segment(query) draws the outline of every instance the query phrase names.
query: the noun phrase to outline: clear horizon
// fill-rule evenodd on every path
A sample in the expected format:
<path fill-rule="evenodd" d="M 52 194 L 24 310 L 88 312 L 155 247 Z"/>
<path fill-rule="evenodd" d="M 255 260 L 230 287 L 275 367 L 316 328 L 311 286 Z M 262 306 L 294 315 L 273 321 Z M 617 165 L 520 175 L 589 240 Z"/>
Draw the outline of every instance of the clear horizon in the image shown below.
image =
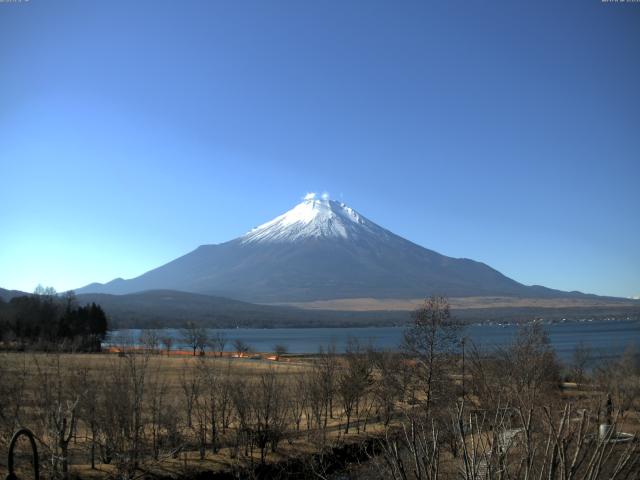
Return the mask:
<path fill-rule="evenodd" d="M 138 276 L 202 245 L 228 241 L 292 208 L 309 191 L 330 193 L 382 227 L 440 254 L 482 261 L 520 283 L 620 297 L 640 296 L 640 190 L 637 184 L 640 177 L 640 4 L 565 2 L 464 4 L 417 2 L 395 5 L 382 2 L 320 3 L 148 2 L 114 2 L 35 1 L 0 4 L 0 255 L 0 288 L 32 291 L 38 283 L 64 291 L 91 283 Z"/>

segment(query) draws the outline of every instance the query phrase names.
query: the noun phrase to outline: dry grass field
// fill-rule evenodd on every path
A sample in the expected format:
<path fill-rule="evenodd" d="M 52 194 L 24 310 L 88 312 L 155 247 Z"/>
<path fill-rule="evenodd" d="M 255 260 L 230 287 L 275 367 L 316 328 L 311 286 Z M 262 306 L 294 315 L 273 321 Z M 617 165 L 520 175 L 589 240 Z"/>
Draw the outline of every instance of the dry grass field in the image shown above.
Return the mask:
<path fill-rule="evenodd" d="M 627 355 L 588 374 L 575 365 L 570 368 L 575 382 L 562 382 L 559 366 L 541 329 L 525 327 L 510 347 L 488 354 L 469 352 L 463 366 L 461 357 L 428 347 L 442 341 L 440 324 L 429 331 L 428 323 L 414 327 L 415 344 L 402 353 L 368 351 L 353 343 L 343 356 L 329 351 L 310 357 L 281 356 L 280 360 L 192 355 L 135 349 L 124 353 L 74 354 L 15 352 L 0 353 L 0 451 L 5 452 L 12 433 L 19 427 L 29 427 L 37 437 L 43 477 L 53 479 L 84 478 L 192 478 L 203 472 L 226 472 L 247 478 L 329 478 L 330 472 L 364 461 L 369 467 L 356 475 L 368 478 L 420 479 L 479 478 L 478 471 L 490 472 L 482 478 L 500 478 L 499 469 L 515 479 L 543 476 L 552 479 L 638 478 L 640 415 L 640 370 L 636 355 Z M 613 431 L 636 435 L 636 439 L 619 445 L 599 440 L 598 425 L 611 422 Z M 28 479 L 29 469 L 25 441 L 18 444 L 18 470 Z M 566 459 L 573 455 L 585 459 L 570 476 L 560 474 Z M 0 475 L 7 475 L 5 455 L 0 456 Z M 463 475 L 459 473 L 470 465 L 476 465 Z"/>
<path fill-rule="evenodd" d="M 34 431 L 41 446 L 41 461 L 48 472 L 47 457 L 59 455 L 51 416 L 60 413 L 71 418 L 75 409 L 75 428 L 71 433 L 67 456 L 72 472 L 84 478 L 123 477 L 116 460 L 105 462 L 104 448 L 109 441 L 103 432 L 109 429 L 102 426 L 94 447 L 94 468 L 91 467 L 92 420 L 97 423 L 113 421 L 113 414 L 102 410 L 120 410 L 117 405 L 124 406 L 123 417 L 140 407 L 141 419 L 139 450 L 145 457 L 143 470 L 148 473 L 178 477 L 198 471 L 231 471 L 248 468 L 265 460 L 272 463 L 294 457 L 308 455 L 318 450 L 318 446 L 347 442 L 358 442 L 370 434 L 381 430 L 380 422 L 368 418 L 365 432 L 363 413 L 351 421 L 352 427 L 348 435 L 344 431 L 344 413 L 336 399 L 328 418 L 317 419 L 323 412 L 312 412 L 308 403 L 309 389 L 307 383 L 317 360 L 312 357 L 289 357 L 278 360 L 186 355 L 182 352 L 148 354 L 138 351 L 121 355 L 114 353 L 92 354 L 0 353 L 2 391 L 6 394 L 2 418 L 4 422 L 0 447 L 5 451 L 13 427 L 26 426 Z M 278 423 L 274 428 L 287 430 L 287 438 L 277 449 L 265 444 L 263 459 L 255 444 L 246 445 L 238 432 L 244 422 L 262 422 L 256 417 L 274 414 Z M 166 439 L 172 427 L 179 431 L 179 438 L 173 445 L 163 444 L 153 459 L 153 435 Z M 264 405 L 261 412 L 255 404 L 268 395 L 287 407 Z M 211 430 L 213 417 L 219 423 L 215 451 L 212 447 Z M 134 399 L 137 382 L 145 382 L 139 399 Z M 6 457 L 0 457 L 0 475 L 6 475 Z M 122 417 L 122 428 L 131 429 L 131 419 Z M 289 405 L 289 398 L 298 395 L 298 406 Z M 272 428 L 268 425 L 252 425 L 251 430 Z M 340 359 L 336 356 L 334 369 L 336 373 Z M 246 408 L 254 411 L 239 413 L 235 410 Z M 372 412 L 372 402 L 367 408 L 367 418 Z M 15 411 L 15 423 L 8 417 Z M 94 406 L 82 404 L 88 401 L 96 402 Z M 101 402 L 98 397 L 109 397 Z"/>
<path fill-rule="evenodd" d="M 475 309 L 487 309 L 533 307 L 542 308 L 580 308 L 632 306 L 639 307 L 638 302 L 633 300 L 598 298 L 558 298 L 548 299 L 540 298 L 488 297 L 453 297 L 449 298 L 451 308 L 456 310 Z M 277 305 L 287 305 L 305 309 L 345 311 L 412 311 L 424 304 L 424 298 L 405 299 L 344 298 L 346 299 L 319 300 L 308 302 L 293 302 Z"/>

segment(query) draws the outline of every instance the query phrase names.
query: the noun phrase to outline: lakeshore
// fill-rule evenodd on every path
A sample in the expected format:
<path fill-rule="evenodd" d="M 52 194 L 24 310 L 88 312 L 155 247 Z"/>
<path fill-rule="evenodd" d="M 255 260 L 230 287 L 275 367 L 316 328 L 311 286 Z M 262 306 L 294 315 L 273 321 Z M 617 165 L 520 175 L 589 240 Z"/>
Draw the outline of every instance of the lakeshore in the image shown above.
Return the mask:
<path fill-rule="evenodd" d="M 346 328 L 284 328 L 262 329 L 254 328 L 210 329 L 210 333 L 222 333 L 227 339 L 226 351 L 231 353 L 234 340 L 241 340 L 251 347 L 252 352 L 273 352 L 276 344 L 284 345 L 290 354 L 316 354 L 321 347 L 335 346 L 336 352 L 344 354 L 349 338 L 357 338 L 362 345 L 370 345 L 377 349 L 394 350 L 400 348 L 405 327 L 348 327 Z M 548 334 L 552 346 L 561 360 L 570 359 L 576 347 L 580 345 L 589 347 L 595 360 L 618 357 L 626 348 L 633 346 L 639 347 L 640 329 L 640 320 L 594 320 L 592 321 L 551 323 L 544 326 Z M 492 348 L 504 346 L 510 342 L 518 329 L 517 324 L 475 324 L 466 326 L 464 332 L 467 346 L 475 345 L 479 348 Z M 125 338 L 128 343 L 136 344 L 143 330 L 138 329 L 112 330 L 105 341 L 105 346 L 118 346 Z M 161 336 L 171 336 L 174 340 L 174 349 L 189 350 L 182 340 L 182 333 L 180 329 L 163 329 L 158 331 Z"/>

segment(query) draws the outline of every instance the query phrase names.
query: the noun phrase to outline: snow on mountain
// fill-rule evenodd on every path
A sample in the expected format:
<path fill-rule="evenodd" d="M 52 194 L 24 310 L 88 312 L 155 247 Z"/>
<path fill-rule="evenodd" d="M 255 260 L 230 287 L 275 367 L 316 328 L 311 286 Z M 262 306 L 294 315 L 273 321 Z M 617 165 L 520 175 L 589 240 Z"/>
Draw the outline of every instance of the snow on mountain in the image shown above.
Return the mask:
<path fill-rule="evenodd" d="M 217 245 L 203 245 L 181 257 L 132 279 L 117 279 L 106 284 L 90 284 L 78 293 L 100 293 L 123 294 L 153 290 L 174 290 L 227 297 L 251 302 L 272 303 L 354 298 L 417 298 L 433 294 L 456 296 L 509 296 L 547 298 L 567 296 L 566 292 L 522 285 L 485 264 L 464 258 L 453 258 L 428 249 L 396 235 L 374 223 L 343 203 L 330 200 L 327 195 L 307 194 L 303 201 L 287 212 L 235 239 Z"/>
<path fill-rule="evenodd" d="M 290 242 L 310 238 L 318 238 L 323 237 L 332 238 L 353 239 L 364 233 L 386 236 L 387 232 L 346 205 L 329 199 L 326 193 L 319 198 L 313 192 L 306 195 L 303 201 L 287 212 L 251 230 L 241 238 L 241 243 L 264 242 Z"/>

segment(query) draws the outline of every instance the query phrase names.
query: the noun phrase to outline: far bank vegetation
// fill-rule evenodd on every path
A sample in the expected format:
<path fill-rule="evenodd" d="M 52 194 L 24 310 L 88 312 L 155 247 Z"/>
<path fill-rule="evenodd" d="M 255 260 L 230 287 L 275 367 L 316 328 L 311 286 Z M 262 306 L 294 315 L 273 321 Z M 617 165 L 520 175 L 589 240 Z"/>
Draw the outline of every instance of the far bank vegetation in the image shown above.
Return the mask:
<path fill-rule="evenodd" d="M 20 350 L 98 352 L 107 333 L 108 327 L 107 316 L 101 306 L 94 303 L 80 305 L 72 291 L 59 295 L 53 288 L 38 286 L 35 290 L 34 294 L 14 297 L 8 302 L 0 301 L 0 341 L 6 349 Z"/>

